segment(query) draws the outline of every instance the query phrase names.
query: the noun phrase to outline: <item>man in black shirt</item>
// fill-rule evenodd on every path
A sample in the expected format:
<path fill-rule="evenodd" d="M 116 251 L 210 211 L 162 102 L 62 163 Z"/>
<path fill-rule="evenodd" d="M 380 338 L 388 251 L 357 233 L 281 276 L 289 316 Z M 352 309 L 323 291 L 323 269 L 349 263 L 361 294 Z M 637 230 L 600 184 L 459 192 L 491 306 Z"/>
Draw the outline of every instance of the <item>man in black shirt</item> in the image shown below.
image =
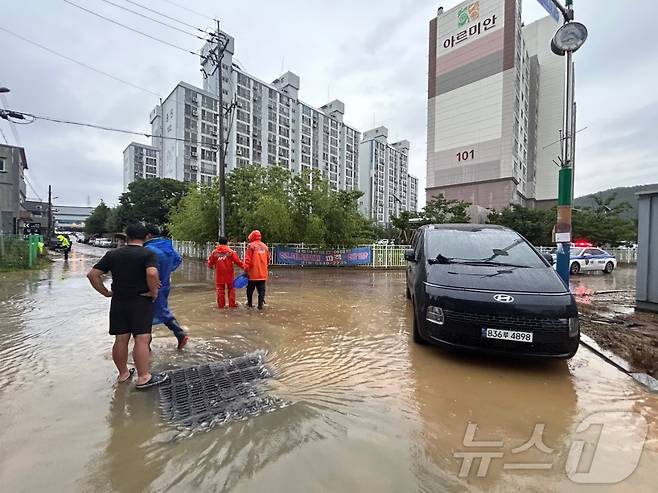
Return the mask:
<path fill-rule="evenodd" d="M 169 377 L 165 374 L 154 375 L 150 373 L 149 355 L 153 312 L 153 301 L 157 298 L 159 283 L 157 264 L 157 256 L 151 251 L 143 247 L 147 229 L 141 225 L 131 225 L 126 228 L 127 246 L 108 252 L 89 272 L 87 276 L 93 288 L 101 294 L 112 299 L 110 309 L 110 335 L 116 336 L 112 352 L 114 362 L 119 372 L 118 382 L 128 382 L 135 371 L 127 367 L 128 347 L 131 335 L 134 339 L 133 358 L 137 371 L 137 389 L 143 389 L 164 383 Z M 105 287 L 102 276 L 108 272 L 112 273 L 112 285 L 110 291 Z"/>

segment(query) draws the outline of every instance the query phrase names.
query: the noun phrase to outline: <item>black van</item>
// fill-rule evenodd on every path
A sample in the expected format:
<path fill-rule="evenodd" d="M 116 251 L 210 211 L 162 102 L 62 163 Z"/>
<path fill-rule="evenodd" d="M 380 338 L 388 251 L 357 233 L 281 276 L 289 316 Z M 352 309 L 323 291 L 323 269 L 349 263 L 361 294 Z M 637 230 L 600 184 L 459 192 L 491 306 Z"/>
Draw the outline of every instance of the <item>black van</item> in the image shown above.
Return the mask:
<path fill-rule="evenodd" d="M 574 298 L 555 271 L 547 257 L 542 256 L 527 240 L 513 230 L 501 226 L 466 224 L 424 225 L 414 233 L 411 249 L 406 251 L 407 269 L 407 297 L 413 302 L 413 338 L 416 343 L 435 343 L 443 346 L 505 353 L 521 356 L 557 358 L 570 358 L 577 352 L 580 336 L 577 306 Z"/>

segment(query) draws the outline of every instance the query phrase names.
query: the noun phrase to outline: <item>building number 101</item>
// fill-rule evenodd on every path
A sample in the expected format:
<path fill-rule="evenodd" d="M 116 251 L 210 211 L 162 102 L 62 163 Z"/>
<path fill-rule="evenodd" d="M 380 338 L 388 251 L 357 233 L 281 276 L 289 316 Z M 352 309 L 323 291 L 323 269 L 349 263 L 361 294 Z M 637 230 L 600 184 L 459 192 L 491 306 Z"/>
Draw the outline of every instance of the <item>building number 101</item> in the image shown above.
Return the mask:
<path fill-rule="evenodd" d="M 473 149 L 471 150 L 463 151 L 456 154 L 457 158 L 458 158 L 458 162 L 460 162 L 474 159 L 474 151 Z"/>

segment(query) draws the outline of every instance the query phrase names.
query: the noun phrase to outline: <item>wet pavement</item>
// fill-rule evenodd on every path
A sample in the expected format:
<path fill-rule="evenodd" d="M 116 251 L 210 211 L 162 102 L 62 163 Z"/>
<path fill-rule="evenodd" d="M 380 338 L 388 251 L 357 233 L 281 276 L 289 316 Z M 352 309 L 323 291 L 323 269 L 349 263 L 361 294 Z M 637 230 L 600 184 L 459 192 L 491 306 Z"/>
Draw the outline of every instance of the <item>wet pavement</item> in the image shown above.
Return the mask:
<path fill-rule="evenodd" d="M 439 349 L 414 345 L 410 334 L 411 308 L 404 296 L 404 271 L 387 272 L 316 269 L 278 269 L 268 284 L 267 307 L 262 313 L 244 308 L 220 311 L 215 306 L 210 274 L 201 262 L 187 261 L 175 276 L 170 304 L 180 321 L 190 329 L 191 341 L 183 354 L 175 351 L 175 338 L 162 326 L 154 332 L 153 365 L 156 371 L 198 365 L 262 349 L 277 375 L 266 390 L 289 404 L 278 411 L 206 430 L 182 430 L 160 418 L 156 392 L 136 392 L 132 386 L 116 385 L 107 332 L 108 301 L 92 290 L 84 275 L 102 250 L 77 245 L 67 265 L 61 259 L 42 272 L 0 274 L 0 475 L 3 491 L 105 491 L 368 492 L 513 491 L 655 491 L 658 478 L 658 398 L 583 348 L 568 362 L 517 362 L 447 353 Z M 621 483 L 605 485 L 576 484 L 568 478 L 564 467 L 575 439 L 587 440 L 583 455 L 610 473 L 624 469 L 623 453 L 603 459 L 592 451 L 598 438 L 596 425 L 584 435 L 576 433 L 579 424 L 594 412 L 627 412 L 605 425 L 600 437 L 631 445 L 635 428 L 628 426 L 630 416 L 648 424 L 647 440 L 637 469 Z M 461 474 L 464 453 L 494 452 L 485 477 L 478 477 L 479 458 L 467 474 Z M 539 424 L 544 447 L 523 448 Z M 626 282 L 580 276 L 579 284 Z M 475 445 L 464 438 L 468 429 L 474 441 L 502 442 Z"/>
<path fill-rule="evenodd" d="M 636 290 L 636 273 L 635 266 L 621 265 L 610 275 L 599 272 L 584 273 L 570 277 L 571 289 L 580 304 L 598 306 L 603 306 L 610 312 L 621 314 L 631 313 L 634 309 Z"/>

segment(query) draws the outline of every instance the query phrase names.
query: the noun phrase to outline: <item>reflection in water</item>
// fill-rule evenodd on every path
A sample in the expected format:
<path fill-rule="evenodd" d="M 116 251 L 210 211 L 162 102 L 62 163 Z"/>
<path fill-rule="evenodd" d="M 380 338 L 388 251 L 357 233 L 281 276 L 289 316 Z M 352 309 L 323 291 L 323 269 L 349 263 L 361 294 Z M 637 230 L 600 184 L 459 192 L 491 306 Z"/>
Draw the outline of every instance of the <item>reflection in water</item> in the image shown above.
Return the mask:
<path fill-rule="evenodd" d="M 163 326 L 154 332 L 153 365 L 157 371 L 201 364 L 263 349 L 278 378 L 267 383 L 269 392 L 291 403 L 282 410 L 208 430 L 184 430 L 159 419 L 156 392 L 138 392 L 130 385 L 115 385 L 107 332 L 107 300 L 94 294 L 83 275 L 94 260 L 74 251 L 67 266 L 60 261 L 40 273 L 24 273 L 0 278 L 0 374 L 3 405 L 0 409 L 0 476 L 7 491 L 371 491 L 375 492 L 496 490 L 571 491 L 579 489 L 564 475 L 564 464 L 575 425 L 592 411 L 612 409 L 638 411 L 651 422 L 650 438 L 639 470 L 622 484 L 636 491 L 653 491 L 658 457 L 655 422 L 658 403 L 636 385 L 583 350 L 569 363 L 507 362 L 497 359 L 447 353 L 435 348 L 413 345 L 409 333 L 410 307 L 403 294 L 404 272 L 275 269 L 268 287 L 268 304 L 264 313 L 244 308 L 220 311 L 216 308 L 211 274 L 201 262 L 186 261 L 174 280 L 171 303 L 178 319 L 190 329 L 191 342 L 183 353 L 176 352 L 174 338 Z M 461 461 L 452 454 L 466 450 L 462 442 L 469 422 L 478 424 L 476 440 L 504 440 L 504 459 L 493 461 L 487 478 L 458 477 Z M 545 424 L 543 442 L 553 450 L 551 471 L 504 471 L 502 462 L 545 461 L 547 456 L 531 450 L 513 457 L 511 449 L 526 443 L 537 423 Z"/>

